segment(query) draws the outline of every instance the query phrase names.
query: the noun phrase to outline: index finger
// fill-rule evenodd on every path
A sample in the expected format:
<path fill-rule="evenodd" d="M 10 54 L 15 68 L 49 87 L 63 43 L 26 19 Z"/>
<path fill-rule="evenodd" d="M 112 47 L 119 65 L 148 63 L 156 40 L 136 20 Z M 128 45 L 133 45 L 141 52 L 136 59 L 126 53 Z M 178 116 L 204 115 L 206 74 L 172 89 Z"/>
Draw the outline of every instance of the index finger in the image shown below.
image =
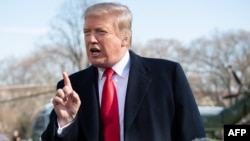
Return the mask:
<path fill-rule="evenodd" d="M 64 85 L 66 86 L 70 86 L 68 87 L 72 88 L 71 83 L 71 82 L 67 73 L 65 72 L 63 72 Z"/>

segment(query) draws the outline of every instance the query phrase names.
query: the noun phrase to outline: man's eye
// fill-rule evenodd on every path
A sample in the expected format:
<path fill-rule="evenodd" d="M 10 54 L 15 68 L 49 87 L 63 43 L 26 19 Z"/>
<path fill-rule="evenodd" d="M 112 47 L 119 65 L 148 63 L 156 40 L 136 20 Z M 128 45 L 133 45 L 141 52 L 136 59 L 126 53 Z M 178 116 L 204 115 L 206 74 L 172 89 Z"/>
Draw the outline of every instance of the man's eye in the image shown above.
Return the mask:
<path fill-rule="evenodd" d="M 86 35 L 90 33 L 90 31 L 84 31 L 85 36 Z"/>
<path fill-rule="evenodd" d="M 106 31 L 102 30 L 98 30 L 97 32 L 101 34 L 103 34 L 108 33 Z"/>

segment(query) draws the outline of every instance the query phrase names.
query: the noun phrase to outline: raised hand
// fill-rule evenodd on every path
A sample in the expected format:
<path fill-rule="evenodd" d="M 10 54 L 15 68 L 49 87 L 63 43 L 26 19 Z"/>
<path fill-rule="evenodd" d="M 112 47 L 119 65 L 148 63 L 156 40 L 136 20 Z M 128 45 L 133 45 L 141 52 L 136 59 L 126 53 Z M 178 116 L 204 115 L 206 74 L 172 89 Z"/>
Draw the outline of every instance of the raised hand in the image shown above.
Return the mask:
<path fill-rule="evenodd" d="M 62 89 L 58 89 L 56 95 L 53 100 L 54 109 L 57 115 L 57 119 L 60 126 L 61 127 L 65 126 L 66 125 L 74 120 L 80 107 L 81 103 L 80 99 L 78 95 L 72 88 L 70 80 L 67 73 L 65 72 L 63 72 L 64 83 L 64 87 Z"/>

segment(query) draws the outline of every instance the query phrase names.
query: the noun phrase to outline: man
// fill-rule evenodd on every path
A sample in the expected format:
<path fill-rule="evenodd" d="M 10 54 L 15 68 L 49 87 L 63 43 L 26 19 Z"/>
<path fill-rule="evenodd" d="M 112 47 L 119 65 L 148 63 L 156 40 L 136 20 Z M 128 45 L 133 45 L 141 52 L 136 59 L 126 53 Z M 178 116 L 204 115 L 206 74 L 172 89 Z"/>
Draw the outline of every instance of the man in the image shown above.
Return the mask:
<path fill-rule="evenodd" d="M 115 3 L 100 3 L 89 7 L 85 12 L 84 35 L 86 50 L 91 66 L 68 77 L 64 71 L 63 75 L 64 81 L 60 81 L 57 86 L 58 90 L 53 100 L 54 108 L 50 117 L 50 122 L 42 137 L 42 141 L 52 141 L 56 140 L 69 141 L 168 141 L 188 141 L 205 137 L 204 131 L 199 112 L 189 85 L 185 75 L 181 67 L 178 63 L 166 60 L 141 57 L 129 50 L 132 34 L 131 27 L 132 17 L 131 13 L 127 7 L 123 5 Z M 113 104 L 107 104 L 106 95 L 112 95 Z M 106 103 L 110 108 L 108 114 L 104 109 Z M 110 75 L 107 73 L 114 70 L 114 74 Z M 116 109 L 111 106 L 116 105 Z M 109 84 L 109 88 L 105 87 Z"/>

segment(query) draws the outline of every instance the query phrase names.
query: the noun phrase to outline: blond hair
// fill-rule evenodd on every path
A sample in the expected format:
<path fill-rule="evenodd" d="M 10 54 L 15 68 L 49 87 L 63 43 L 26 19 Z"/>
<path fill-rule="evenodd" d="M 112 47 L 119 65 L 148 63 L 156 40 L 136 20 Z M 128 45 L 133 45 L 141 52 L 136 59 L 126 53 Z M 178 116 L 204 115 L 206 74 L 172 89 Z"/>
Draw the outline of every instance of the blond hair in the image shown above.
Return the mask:
<path fill-rule="evenodd" d="M 128 7 L 119 3 L 105 2 L 103 3 L 98 3 L 91 6 L 87 8 L 84 14 L 85 21 L 87 17 L 92 16 L 102 17 L 105 16 L 113 17 L 115 20 L 115 29 L 117 29 L 118 33 L 116 34 L 123 36 L 130 36 L 130 39 L 132 35 L 132 15 Z M 131 39 L 130 40 L 131 43 Z"/>

